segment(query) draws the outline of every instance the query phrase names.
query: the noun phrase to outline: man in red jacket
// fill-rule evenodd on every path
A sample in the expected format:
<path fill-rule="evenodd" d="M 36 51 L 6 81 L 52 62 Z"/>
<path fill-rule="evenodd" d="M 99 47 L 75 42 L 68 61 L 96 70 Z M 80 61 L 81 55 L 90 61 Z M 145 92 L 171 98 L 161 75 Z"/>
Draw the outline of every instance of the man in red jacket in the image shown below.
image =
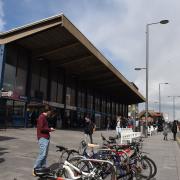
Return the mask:
<path fill-rule="evenodd" d="M 46 167 L 46 159 L 48 154 L 48 150 L 50 139 L 50 132 L 54 131 L 56 129 L 52 128 L 50 128 L 48 127 L 47 116 L 48 118 L 51 114 L 51 110 L 50 107 L 46 107 L 43 113 L 41 113 L 37 121 L 37 135 L 39 147 L 39 154 L 36 160 L 34 167 L 34 169 L 41 168 Z M 34 170 L 33 171 L 33 175 L 35 175 L 34 172 Z"/>

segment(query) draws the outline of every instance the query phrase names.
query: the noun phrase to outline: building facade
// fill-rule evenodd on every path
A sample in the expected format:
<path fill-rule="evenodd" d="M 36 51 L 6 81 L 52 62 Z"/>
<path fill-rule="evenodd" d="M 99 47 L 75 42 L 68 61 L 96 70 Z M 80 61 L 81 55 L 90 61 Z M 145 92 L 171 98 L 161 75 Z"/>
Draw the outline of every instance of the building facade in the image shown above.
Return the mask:
<path fill-rule="evenodd" d="M 108 119 L 110 119 L 112 128 L 116 124 L 116 115 L 128 116 L 128 105 L 145 101 L 142 96 L 109 62 L 71 22 L 63 15 L 60 15 L 46 19 L 0 34 L 0 86 L 1 90 L 0 107 L 0 127 L 27 127 L 31 126 L 30 114 L 35 111 L 37 117 L 44 105 L 48 104 L 57 109 L 58 115 L 59 127 L 66 128 L 82 128 L 85 114 L 89 114 L 98 128 L 106 128 Z"/>

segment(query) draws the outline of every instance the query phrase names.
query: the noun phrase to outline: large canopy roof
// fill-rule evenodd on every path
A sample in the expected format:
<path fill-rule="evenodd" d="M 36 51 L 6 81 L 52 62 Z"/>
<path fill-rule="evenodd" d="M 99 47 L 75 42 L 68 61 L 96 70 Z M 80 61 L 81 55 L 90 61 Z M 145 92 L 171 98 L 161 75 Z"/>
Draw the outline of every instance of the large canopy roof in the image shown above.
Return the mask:
<path fill-rule="evenodd" d="M 25 48 L 31 52 L 33 59 L 38 60 L 46 60 L 50 62 L 53 67 L 60 68 L 64 68 L 76 76 L 78 76 L 79 80 L 100 91 L 101 92 L 111 94 L 121 102 L 127 104 L 133 104 L 143 102 L 145 101 L 144 97 L 139 93 L 137 88 L 124 77 L 93 45 L 66 17 L 62 14 L 60 14 L 31 24 L 5 32 L 0 34 L 0 44 L 15 43 L 20 46 Z"/>

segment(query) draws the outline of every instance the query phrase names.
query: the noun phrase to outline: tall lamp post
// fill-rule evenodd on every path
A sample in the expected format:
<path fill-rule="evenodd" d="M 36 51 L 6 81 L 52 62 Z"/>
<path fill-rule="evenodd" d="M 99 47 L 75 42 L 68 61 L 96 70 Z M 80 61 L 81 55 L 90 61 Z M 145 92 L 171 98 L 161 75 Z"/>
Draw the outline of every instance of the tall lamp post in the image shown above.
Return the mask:
<path fill-rule="evenodd" d="M 180 98 L 180 96 L 169 96 L 167 97 L 172 97 L 173 99 L 173 120 L 175 120 L 175 98 Z"/>
<path fill-rule="evenodd" d="M 159 113 L 161 113 L 161 95 L 160 88 L 162 84 L 168 85 L 167 84 L 169 83 L 165 82 L 167 83 L 159 83 Z"/>
<path fill-rule="evenodd" d="M 135 68 L 135 70 L 147 69 L 146 70 L 146 100 L 145 104 L 146 116 L 146 128 L 145 135 L 147 138 L 147 134 L 148 118 L 148 88 L 149 72 L 149 28 L 151 25 L 160 24 L 166 24 L 170 21 L 168 20 L 161 20 L 161 21 L 153 23 L 146 24 L 146 68 Z"/>

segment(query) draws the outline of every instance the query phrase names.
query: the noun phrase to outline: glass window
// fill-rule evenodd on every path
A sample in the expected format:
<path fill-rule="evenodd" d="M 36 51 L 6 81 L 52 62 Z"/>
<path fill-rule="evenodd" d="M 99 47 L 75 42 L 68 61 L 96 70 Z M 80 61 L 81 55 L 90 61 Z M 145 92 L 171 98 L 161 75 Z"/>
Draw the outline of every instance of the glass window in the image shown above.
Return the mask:
<path fill-rule="evenodd" d="M 100 109 L 100 98 L 99 97 L 95 97 L 95 111 L 98 111 L 99 113 Z"/>
<path fill-rule="evenodd" d="M 40 68 L 38 63 L 34 62 L 32 62 L 32 68 L 31 66 L 32 70 L 32 74 L 31 85 L 31 97 L 35 97 L 37 96 L 37 92 L 39 91 L 40 75 Z"/>
<path fill-rule="evenodd" d="M 85 90 L 83 89 L 79 89 L 78 94 L 78 107 L 86 108 L 85 107 Z"/>
<path fill-rule="evenodd" d="M 47 100 L 47 86 L 48 72 L 48 68 L 46 64 L 44 64 L 41 66 L 41 70 L 40 85 L 40 92 L 42 92 L 43 98 L 45 100 Z"/>
<path fill-rule="evenodd" d="M 57 100 L 56 96 L 57 98 L 57 82 L 53 80 L 52 82 L 51 80 L 51 99 L 50 97 L 51 101 L 56 102 Z"/>
<path fill-rule="evenodd" d="M 66 96 L 66 104 L 71 106 L 75 106 L 75 90 L 71 87 L 67 87 Z"/>
<path fill-rule="evenodd" d="M 110 101 L 107 101 L 107 113 L 110 113 L 111 112 L 110 105 Z"/>
<path fill-rule="evenodd" d="M 67 80 L 67 84 L 66 95 L 66 104 L 71 106 L 75 106 L 75 82 L 77 82 L 73 79 L 69 77 Z"/>
<path fill-rule="evenodd" d="M 63 97 L 63 84 L 60 82 L 58 82 L 58 87 L 57 98 L 57 102 L 62 103 Z"/>
<path fill-rule="evenodd" d="M 4 80 L 3 87 L 5 91 L 10 91 L 8 90 L 14 91 L 15 86 L 16 70 L 17 59 L 17 55 L 15 51 L 12 47 L 7 47 L 7 51 L 8 51 L 6 58 L 5 67 L 4 76 Z"/>
<path fill-rule="evenodd" d="M 10 90 L 16 93 L 18 94 L 16 95 L 25 95 L 26 82 L 27 74 L 27 63 L 28 65 L 27 58 L 27 54 L 23 49 L 17 48 L 13 46 L 7 46 L 7 51 L 8 51 L 6 60 L 5 64 L 4 81 L 3 87 L 5 91 L 9 91 Z"/>
<path fill-rule="evenodd" d="M 48 66 L 45 62 L 41 62 L 35 61 L 32 64 L 32 72 L 31 89 L 31 97 L 36 97 L 34 98 L 40 99 L 47 100 L 47 91 L 48 75 Z"/>
<path fill-rule="evenodd" d="M 15 66 L 6 63 L 5 66 L 4 81 L 3 87 L 5 91 L 7 91 L 12 90 L 13 92 L 14 88 L 15 76 L 16 70 Z"/>
<path fill-rule="evenodd" d="M 88 92 L 87 99 L 87 108 L 92 110 L 93 108 L 93 95 Z"/>
<path fill-rule="evenodd" d="M 102 112 L 105 113 L 106 111 L 106 102 L 104 98 L 102 100 Z"/>
<path fill-rule="evenodd" d="M 17 116 L 24 116 L 24 111 L 25 103 L 23 102 L 18 101 L 14 101 L 14 115 Z"/>
<path fill-rule="evenodd" d="M 23 50 L 18 57 L 17 68 L 16 76 L 16 80 L 15 91 L 16 91 L 18 95 L 25 95 L 27 74 L 27 64 L 28 64 L 26 55 L 25 54 L 24 52 L 23 54 Z"/>
<path fill-rule="evenodd" d="M 115 104 L 116 103 L 112 102 L 112 114 L 115 114 Z"/>

